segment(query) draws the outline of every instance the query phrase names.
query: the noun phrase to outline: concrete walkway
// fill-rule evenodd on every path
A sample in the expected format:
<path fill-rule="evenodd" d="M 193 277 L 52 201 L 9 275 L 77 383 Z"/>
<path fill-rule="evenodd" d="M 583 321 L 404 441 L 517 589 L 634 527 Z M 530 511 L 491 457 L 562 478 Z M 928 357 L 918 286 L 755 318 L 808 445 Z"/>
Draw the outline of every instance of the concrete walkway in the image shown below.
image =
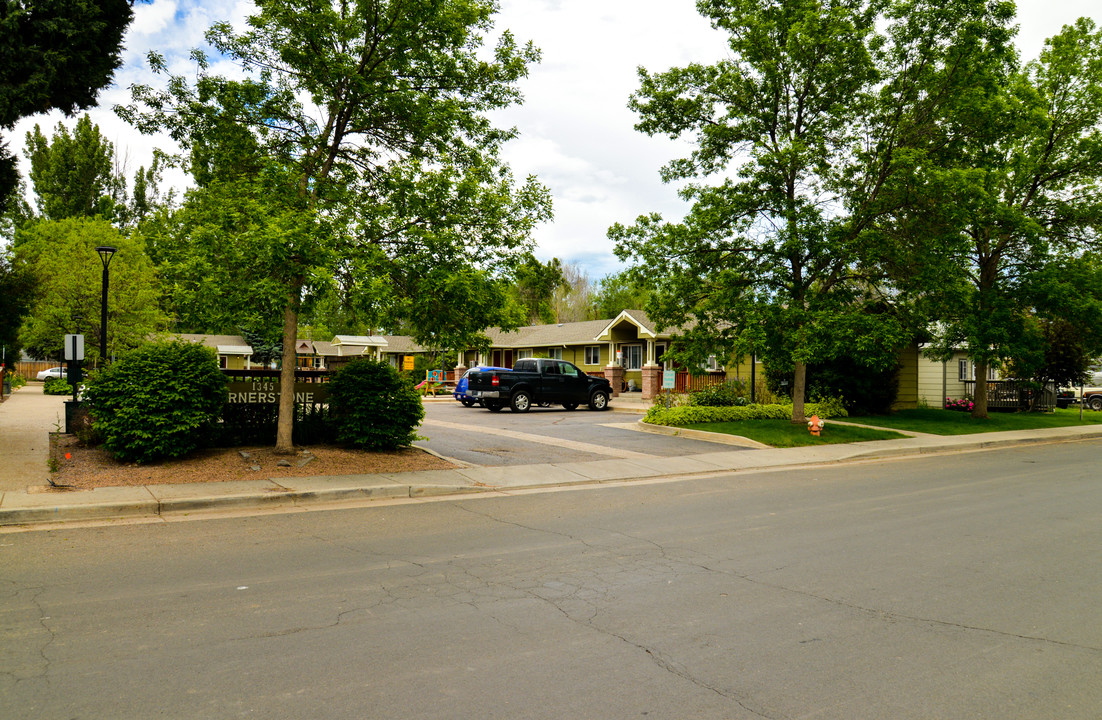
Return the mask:
<path fill-rule="evenodd" d="M 70 397 L 43 395 L 41 383 L 30 383 L 7 397 L 0 407 L 0 493 L 23 491 L 30 484 L 45 484 L 49 475 L 47 463 L 49 450 L 49 433 L 64 429 L 64 401 Z"/>
<path fill-rule="evenodd" d="M 81 521 L 106 521 L 139 518 L 169 519 L 203 511 L 256 510 L 367 501 L 388 498 L 416 498 L 459 494 L 502 493 L 538 488 L 621 482 L 642 479 L 772 469 L 967 451 L 1042 443 L 1102 439 L 1102 425 L 951 436 L 922 435 L 900 439 L 802 448 L 741 450 L 726 449 L 730 441 L 720 437 L 715 451 L 677 457 L 662 457 L 639 454 L 593 461 L 498 467 L 470 466 L 444 470 L 341 476 L 315 476 L 219 483 L 112 487 L 70 492 L 34 489 L 45 470 L 45 436 L 57 422 L 50 413 L 62 405 L 43 403 L 40 393 L 23 389 L 0 407 L 0 431 L 4 447 L 0 460 L 0 477 L 13 479 L 0 486 L 0 526 Z M 613 404 L 619 413 L 634 413 L 634 419 L 645 410 L 645 403 L 628 400 Z M 679 436 L 684 430 L 647 426 L 642 430 Z M 28 398 L 12 405 L 25 392 Z"/>

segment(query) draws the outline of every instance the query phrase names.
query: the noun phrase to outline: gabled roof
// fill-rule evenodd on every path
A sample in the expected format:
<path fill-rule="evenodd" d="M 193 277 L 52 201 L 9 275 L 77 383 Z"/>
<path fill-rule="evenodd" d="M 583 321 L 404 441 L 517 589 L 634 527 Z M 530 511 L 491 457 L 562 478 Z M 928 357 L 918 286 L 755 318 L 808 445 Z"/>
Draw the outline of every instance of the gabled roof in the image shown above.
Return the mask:
<path fill-rule="evenodd" d="M 632 324 L 637 328 L 639 336 L 654 339 L 659 337 L 654 325 L 643 310 L 624 310 L 615 318 L 607 323 L 595 339 L 601 341 L 609 341 L 612 329 L 624 323 Z"/>
<path fill-rule="evenodd" d="M 373 347 L 386 348 L 388 343 L 384 337 L 379 335 L 365 336 L 336 335 L 331 342 L 331 346 L 335 349 L 334 355 L 339 356 L 349 356 L 362 354 L 367 347 Z"/>
<path fill-rule="evenodd" d="M 506 332 L 497 328 L 486 330 L 492 347 L 521 348 L 592 343 L 601 329 L 607 324 L 608 320 L 597 320 L 567 323 L 529 326 L 520 328 L 514 331 Z"/>
<path fill-rule="evenodd" d="M 242 336 L 228 335 L 182 334 L 176 334 L 172 336 L 183 341 L 197 343 L 209 348 L 214 349 L 220 354 L 227 355 L 253 355 L 253 349 Z"/>
<path fill-rule="evenodd" d="M 331 356 L 336 355 L 336 350 L 332 344 L 332 343 L 325 341 L 313 341 L 312 343 L 314 354 L 322 356 Z"/>
<path fill-rule="evenodd" d="M 352 345 L 385 347 L 387 343 L 386 339 L 381 335 L 361 336 L 337 335 L 330 343 L 335 346 L 347 346 Z"/>
<path fill-rule="evenodd" d="M 415 342 L 411 336 L 401 335 L 384 335 L 383 337 L 387 344 L 384 352 L 398 354 L 407 354 L 427 352 L 427 349 Z"/>

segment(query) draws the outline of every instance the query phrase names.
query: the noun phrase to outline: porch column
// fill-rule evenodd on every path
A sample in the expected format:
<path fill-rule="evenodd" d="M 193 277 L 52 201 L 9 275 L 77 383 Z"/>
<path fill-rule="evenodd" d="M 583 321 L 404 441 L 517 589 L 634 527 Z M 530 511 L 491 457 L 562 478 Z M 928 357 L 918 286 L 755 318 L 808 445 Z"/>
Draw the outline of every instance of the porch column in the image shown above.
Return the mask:
<path fill-rule="evenodd" d="M 646 342 L 646 359 L 645 363 L 641 369 L 642 383 L 642 399 L 645 401 L 653 400 L 659 393 L 661 380 L 661 367 L 657 365 L 655 356 L 656 352 L 655 341 L 648 339 Z"/>
<path fill-rule="evenodd" d="M 458 351 L 457 364 L 454 370 L 454 382 L 457 383 L 468 369 L 465 363 L 465 353 L 462 351 Z"/>

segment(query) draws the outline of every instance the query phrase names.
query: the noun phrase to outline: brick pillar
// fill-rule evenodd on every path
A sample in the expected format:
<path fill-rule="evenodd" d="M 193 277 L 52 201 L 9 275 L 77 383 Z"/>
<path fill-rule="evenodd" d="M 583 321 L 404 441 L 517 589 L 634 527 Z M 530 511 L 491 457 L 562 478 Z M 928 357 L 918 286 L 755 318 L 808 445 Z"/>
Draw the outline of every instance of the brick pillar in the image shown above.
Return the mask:
<path fill-rule="evenodd" d="M 620 396 L 620 391 L 624 378 L 625 372 L 624 368 L 617 366 L 609 366 L 604 369 L 605 378 L 608 379 L 612 387 L 612 392 L 614 398 Z"/>
<path fill-rule="evenodd" d="M 645 401 L 653 400 L 660 393 L 662 374 L 662 368 L 658 365 L 647 365 L 642 368 L 642 399 Z"/>

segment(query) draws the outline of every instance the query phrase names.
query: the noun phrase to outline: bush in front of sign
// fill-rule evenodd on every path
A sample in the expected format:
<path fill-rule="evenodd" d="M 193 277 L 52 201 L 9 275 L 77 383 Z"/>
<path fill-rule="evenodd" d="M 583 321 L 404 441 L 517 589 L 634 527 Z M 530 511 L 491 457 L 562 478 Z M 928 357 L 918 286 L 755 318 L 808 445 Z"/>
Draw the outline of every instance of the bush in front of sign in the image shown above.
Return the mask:
<path fill-rule="evenodd" d="M 139 463 L 186 455 L 212 438 L 227 398 L 226 381 L 219 367 L 215 351 L 195 343 L 168 341 L 145 344 L 122 356 L 115 363 L 90 376 L 84 395 L 92 413 L 94 429 L 103 436 L 106 449 L 119 460 Z"/>
<path fill-rule="evenodd" d="M 361 359 L 350 363 L 340 370 L 329 383 L 329 410 L 337 441 L 358 448 L 373 450 L 390 450 L 409 445 L 417 438 L 416 429 L 424 418 L 424 409 L 419 395 L 411 383 L 400 375 L 398 371 L 387 363 Z"/>
<path fill-rule="evenodd" d="M 48 395 L 73 395 L 73 388 L 65 379 L 49 377 L 44 381 L 43 390 L 43 394 Z"/>

